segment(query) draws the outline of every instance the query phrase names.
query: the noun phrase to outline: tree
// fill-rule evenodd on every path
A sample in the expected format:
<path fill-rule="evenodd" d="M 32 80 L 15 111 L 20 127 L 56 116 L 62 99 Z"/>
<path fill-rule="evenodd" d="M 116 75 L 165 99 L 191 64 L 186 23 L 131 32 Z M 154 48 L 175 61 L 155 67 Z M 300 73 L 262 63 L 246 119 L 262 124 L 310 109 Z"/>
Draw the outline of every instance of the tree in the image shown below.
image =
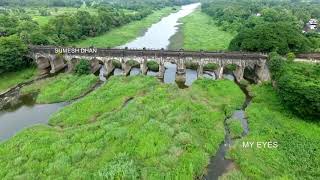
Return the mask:
<path fill-rule="evenodd" d="M 75 66 L 75 70 L 74 71 L 76 74 L 81 75 L 90 74 L 90 64 L 88 60 L 82 59 L 81 59 L 79 63 Z"/>
<path fill-rule="evenodd" d="M 24 68 L 30 64 L 25 58 L 25 56 L 27 52 L 27 46 L 22 42 L 18 36 L 14 35 L 6 37 L 1 37 L 0 40 L 0 73 L 12 71 Z"/>
<path fill-rule="evenodd" d="M 243 28 L 231 42 L 228 49 L 235 50 L 253 51 L 264 52 L 270 52 L 275 51 L 281 54 L 285 54 L 290 51 L 295 52 L 299 52 L 308 51 L 311 45 L 309 40 L 295 27 L 291 23 L 279 22 L 275 23 L 263 22 L 263 23 L 255 26 L 251 28 Z"/>

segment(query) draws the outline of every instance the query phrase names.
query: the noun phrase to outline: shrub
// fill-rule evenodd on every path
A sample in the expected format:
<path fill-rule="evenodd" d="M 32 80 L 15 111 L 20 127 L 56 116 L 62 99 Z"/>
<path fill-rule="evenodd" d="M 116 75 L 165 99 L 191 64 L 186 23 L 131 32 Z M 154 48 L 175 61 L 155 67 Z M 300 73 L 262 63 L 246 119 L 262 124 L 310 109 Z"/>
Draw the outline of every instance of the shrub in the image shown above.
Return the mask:
<path fill-rule="evenodd" d="M 18 36 L 12 35 L 14 36 L 4 37 L 0 37 L 0 73 L 18 70 L 25 68 L 25 67 L 30 65 L 30 62 L 26 60 L 25 56 L 27 52 L 27 48 L 26 44 L 23 43 Z"/>
<path fill-rule="evenodd" d="M 77 65 L 75 66 L 75 70 L 74 70 L 76 74 L 81 75 L 90 74 L 90 65 L 89 61 L 85 60 L 86 59 L 81 59 Z"/>
<path fill-rule="evenodd" d="M 287 60 L 289 61 L 293 61 L 296 57 L 294 53 L 291 52 L 287 54 Z"/>
<path fill-rule="evenodd" d="M 148 61 L 147 64 L 148 69 L 152 71 L 158 72 L 159 70 L 159 64 L 158 66 L 157 62 L 153 61 Z"/>
<path fill-rule="evenodd" d="M 208 71 L 212 70 L 216 70 L 218 67 L 218 65 L 213 63 L 209 63 L 203 67 L 203 69 Z"/>
<path fill-rule="evenodd" d="M 316 118 L 320 116 L 320 77 L 320 65 L 315 65 L 303 63 L 289 63 L 279 56 L 275 54 L 270 54 L 269 67 L 272 77 L 276 81 L 278 93 L 283 103 L 296 114 L 302 116 L 307 116 Z"/>

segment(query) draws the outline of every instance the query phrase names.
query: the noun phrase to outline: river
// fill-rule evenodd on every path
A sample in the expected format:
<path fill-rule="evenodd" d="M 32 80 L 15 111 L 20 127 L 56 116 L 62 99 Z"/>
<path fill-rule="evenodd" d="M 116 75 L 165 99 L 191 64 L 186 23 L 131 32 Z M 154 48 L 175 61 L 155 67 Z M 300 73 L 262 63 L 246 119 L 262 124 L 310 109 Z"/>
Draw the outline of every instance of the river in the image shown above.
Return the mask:
<path fill-rule="evenodd" d="M 25 128 L 38 124 L 47 124 L 51 114 L 57 111 L 69 103 L 40 104 L 42 105 L 35 104 L 35 100 L 31 98 L 20 97 L 17 104 L 12 106 L 8 106 L 4 109 L 0 110 L 0 142 L 5 140 L 16 134 L 18 132 Z M 170 43 L 169 39 L 178 31 L 179 19 L 193 12 L 201 3 L 195 3 L 188 5 L 182 6 L 178 12 L 173 13 L 166 17 L 162 18 L 162 20 L 152 25 L 145 33 L 145 34 L 126 44 L 120 47 L 139 48 L 143 48 L 143 47 L 156 49 L 167 48 Z M 166 68 L 164 80 L 164 83 L 175 83 L 176 65 L 167 63 L 165 66 Z M 193 70 L 187 70 L 187 74 L 186 85 L 191 85 L 196 78 L 197 73 Z M 132 68 L 130 75 L 136 75 L 140 73 L 139 68 Z M 123 70 L 115 68 L 114 75 L 121 75 Z M 148 75 L 156 76 L 156 72 L 148 71 Z M 100 74 L 100 78 L 103 82 L 107 79 Z"/>
<path fill-rule="evenodd" d="M 27 97 L 19 97 L 19 103 L 12 106 L 8 106 L 4 109 L 0 110 L 0 143 L 11 137 L 23 129 L 38 124 L 47 124 L 51 114 L 57 111 L 71 102 L 67 102 L 50 104 L 35 104 L 34 98 Z M 180 26 L 179 19 L 188 15 L 193 12 L 196 8 L 200 6 L 200 2 L 188 5 L 182 6 L 178 12 L 173 13 L 166 17 L 162 18 L 162 20 L 154 24 L 141 36 L 130 42 L 119 47 L 138 48 L 159 49 L 163 48 L 166 49 L 170 46 L 170 38 L 178 32 Z M 180 88 L 185 88 L 192 85 L 192 84 L 197 78 L 197 71 L 190 69 L 186 70 L 186 82 L 176 82 L 176 64 L 166 63 L 165 66 L 166 69 L 164 74 L 163 83 L 177 83 Z M 208 179 L 214 179 L 226 171 L 226 167 L 233 162 L 226 161 L 224 157 L 226 149 L 224 143 L 220 148 L 216 156 L 212 159 L 208 169 Z M 140 74 L 140 68 L 132 68 L 129 75 L 132 76 Z M 108 81 L 103 75 L 105 70 L 103 65 L 102 67 L 99 76 L 102 81 Z M 215 79 L 214 73 L 210 72 L 204 72 L 204 77 Z M 116 68 L 113 73 L 113 75 L 122 75 L 122 70 Z M 244 114 L 243 110 L 239 110 L 233 115 L 238 116 L 243 116 L 244 120 Z M 157 73 L 149 70 L 146 75 L 155 76 L 158 74 Z M 225 74 L 224 77 L 231 80 L 234 80 L 232 75 Z M 227 135 L 226 137 L 226 144 L 227 142 Z"/>

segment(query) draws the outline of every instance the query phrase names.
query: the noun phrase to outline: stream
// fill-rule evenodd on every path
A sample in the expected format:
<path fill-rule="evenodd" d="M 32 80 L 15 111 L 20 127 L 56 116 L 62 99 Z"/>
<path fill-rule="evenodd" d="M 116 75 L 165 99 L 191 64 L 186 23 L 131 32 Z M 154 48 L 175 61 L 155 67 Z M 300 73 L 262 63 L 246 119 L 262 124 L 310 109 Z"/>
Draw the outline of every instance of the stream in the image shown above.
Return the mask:
<path fill-rule="evenodd" d="M 72 103 L 73 102 L 67 102 L 48 104 L 36 104 L 35 97 L 31 95 L 27 96 L 19 96 L 19 89 L 16 89 L 15 97 L 18 97 L 15 103 L 7 105 L 2 109 L 0 105 L 0 143 L 6 140 L 25 128 L 33 126 L 37 124 L 48 124 L 50 115 L 62 108 Z M 139 37 L 132 41 L 119 47 L 137 48 L 160 49 L 162 48 L 167 49 L 170 45 L 170 38 L 178 32 L 180 26 L 179 19 L 188 15 L 193 12 L 196 8 L 200 6 L 200 3 L 196 3 L 183 6 L 178 12 L 173 13 L 154 24 L 147 30 L 143 36 Z M 216 155 L 211 158 L 208 168 L 208 172 L 203 179 L 216 179 L 229 169 L 234 167 L 233 162 L 224 158 L 229 146 L 233 143 L 228 133 L 228 130 L 225 123 L 226 134 L 224 143 L 222 143 Z M 175 83 L 181 88 L 185 88 L 192 85 L 192 84 L 197 78 L 197 70 L 186 69 L 186 82 L 176 82 L 176 64 L 165 63 L 165 69 L 164 78 L 162 79 L 163 83 L 173 84 Z M 244 135 L 249 132 L 246 118 L 245 120 L 244 110 L 250 101 L 247 91 L 243 91 L 246 95 L 246 102 L 242 109 L 234 112 L 232 116 L 235 118 L 240 119 L 244 128 Z M 101 81 L 108 81 L 103 75 L 106 70 L 103 65 L 100 70 L 99 77 Z M 129 76 L 134 76 L 140 74 L 140 68 L 132 68 L 130 72 Z M 207 78 L 215 79 L 214 73 L 209 71 L 204 71 L 204 77 Z M 117 68 L 113 71 L 113 75 L 122 75 L 122 70 Z M 224 74 L 224 78 L 235 81 L 233 75 L 229 74 Z M 152 76 L 156 76 L 158 72 L 148 71 L 147 75 Z"/>

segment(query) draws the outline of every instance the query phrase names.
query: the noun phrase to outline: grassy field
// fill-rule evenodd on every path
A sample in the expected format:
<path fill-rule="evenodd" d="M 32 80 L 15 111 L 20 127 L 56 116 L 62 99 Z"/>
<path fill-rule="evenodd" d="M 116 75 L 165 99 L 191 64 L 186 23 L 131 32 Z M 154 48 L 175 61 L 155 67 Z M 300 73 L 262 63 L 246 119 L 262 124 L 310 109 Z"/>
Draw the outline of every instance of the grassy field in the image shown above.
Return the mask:
<path fill-rule="evenodd" d="M 100 47 L 114 47 L 125 44 L 126 43 L 130 41 L 143 34 L 145 30 L 153 24 L 161 20 L 161 18 L 166 16 L 175 11 L 171 8 L 165 8 L 158 11 L 155 11 L 154 13 L 139 21 L 134 21 L 128 24 L 118 28 L 113 29 L 103 35 L 95 37 L 89 38 L 75 42 L 69 45 L 74 45 L 80 47 L 87 47 L 91 46 Z"/>
<path fill-rule="evenodd" d="M 235 160 L 240 170 L 227 175 L 225 179 L 240 179 L 240 177 L 247 179 L 316 179 L 320 177 L 320 124 L 307 121 L 306 119 L 302 119 L 295 116 L 284 108 L 274 89 L 269 85 L 252 86 L 252 91 L 254 95 L 253 101 L 247 109 L 246 113 L 248 117 L 250 133 L 245 138 L 238 140 L 230 152 L 231 158 Z M 256 142 L 278 142 L 278 148 L 258 148 Z M 243 142 L 255 142 L 254 148 L 243 148 Z"/>
<path fill-rule="evenodd" d="M 48 24 L 49 20 L 55 17 L 53 16 L 32 16 L 33 20 L 37 22 L 40 26 L 46 26 L 44 25 Z"/>
<path fill-rule="evenodd" d="M 16 85 L 25 81 L 30 80 L 35 76 L 37 72 L 36 68 L 32 67 L 16 72 L 11 72 L 3 74 L 0 75 L 0 92 L 2 92 Z"/>
<path fill-rule="evenodd" d="M 240 89 L 231 81 L 198 80 L 189 89 L 180 89 L 174 85 L 162 84 L 155 78 L 142 76 L 130 77 L 111 77 L 107 83 L 82 99 L 64 108 L 53 116 L 50 121 L 51 126 L 38 126 L 27 129 L 0 145 L 0 179 L 7 179 L 18 178 L 25 179 L 62 178 L 71 179 L 193 179 L 203 173 L 211 155 L 214 155 L 224 138 L 224 130 L 223 123 L 225 116 L 224 110 L 228 112 L 242 105 L 244 96 Z"/>
<path fill-rule="evenodd" d="M 33 84 L 26 86 L 21 89 L 21 93 L 24 94 L 39 92 L 38 93 L 36 101 L 38 103 L 52 103 L 56 102 L 69 101 L 74 99 L 82 95 L 87 92 L 97 83 L 98 79 L 95 75 L 86 75 L 80 76 L 69 74 L 58 74 L 60 75 L 50 78 L 49 78 L 35 82 Z"/>
<path fill-rule="evenodd" d="M 208 50 L 226 50 L 228 47 L 230 42 L 234 36 L 234 35 L 224 31 L 220 30 L 218 26 L 217 27 L 211 17 L 201 12 L 199 9 L 190 15 L 182 19 L 182 24 L 183 22 L 181 33 L 182 33 L 181 40 L 177 39 L 176 41 L 183 41 L 183 49 L 190 50 L 201 50 L 199 49 Z"/>

